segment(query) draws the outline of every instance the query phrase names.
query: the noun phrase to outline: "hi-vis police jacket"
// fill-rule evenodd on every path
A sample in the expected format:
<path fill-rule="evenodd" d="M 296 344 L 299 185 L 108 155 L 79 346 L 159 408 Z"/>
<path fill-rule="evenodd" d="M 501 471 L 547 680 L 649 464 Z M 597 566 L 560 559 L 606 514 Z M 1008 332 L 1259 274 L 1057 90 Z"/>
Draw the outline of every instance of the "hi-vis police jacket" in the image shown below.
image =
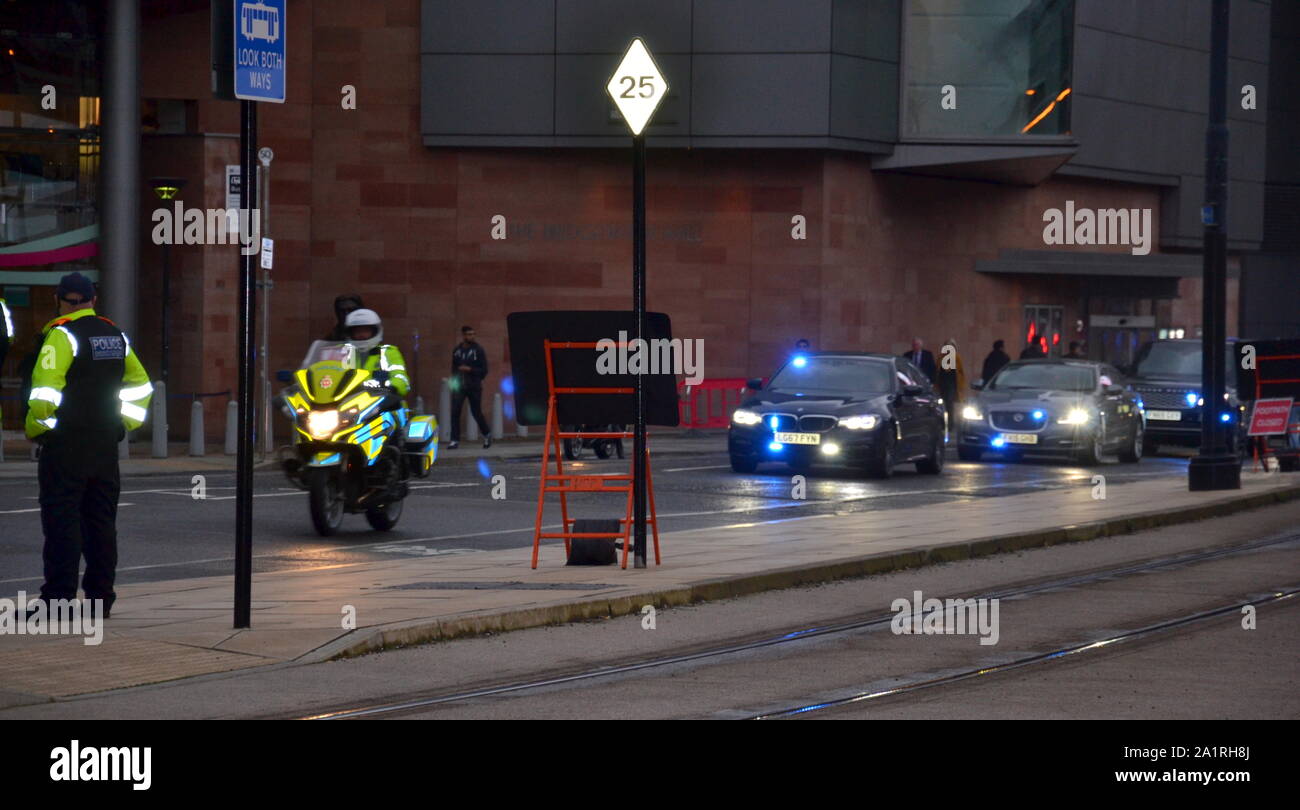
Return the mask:
<path fill-rule="evenodd" d="M 148 376 L 125 335 L 110 321 L 87 308 L 51 320 L 45 327 L 45 336 L 33 373 L 25 430 L 28 437 L 34 439 L 50 432 L 78 435 L 89 432 L 104 438 L 118 439 L 122 427 L 129 430 L 139 427 L 145 419 L 152 389 Z"/>
<path fill-rule="evenodd" d="M 389 372 L 389 383 L 399 396 L 405 397 L 410 388 L 410 381 L 406 368 L 403 355 L 396 346 L 389 344 L 384 344 L 377 347 L 366 355 L 363 368 L 369 371 L 382 370 Z"/>

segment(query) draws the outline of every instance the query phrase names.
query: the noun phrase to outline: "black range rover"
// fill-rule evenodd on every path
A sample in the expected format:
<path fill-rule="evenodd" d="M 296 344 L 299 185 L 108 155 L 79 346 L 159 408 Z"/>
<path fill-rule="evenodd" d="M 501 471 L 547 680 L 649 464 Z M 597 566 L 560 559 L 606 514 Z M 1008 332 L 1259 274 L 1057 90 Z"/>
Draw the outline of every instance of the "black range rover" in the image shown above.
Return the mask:
<path fill-rule="evenodd" d="M 1200 440 L 1202 411 L 1206 409 L 1201 395 L 1203 342 L 1199 339 L 1149 341 L 1140 348 L 1132 367 L 1126 369 L 1128 387 L 1141 398 L 1146 413 L 1145 452 L 1151 455 L 1159 444 L 1196 445 Z M 1237 394 L 1237 344 L 1230 341 L 1225 351 L 1226 397 L 1216 415 L 1221 422 L 1232 425 L 1226 436 L 1231 449 L 1238 450 L 1245 446 L 1245 409 Z"/>

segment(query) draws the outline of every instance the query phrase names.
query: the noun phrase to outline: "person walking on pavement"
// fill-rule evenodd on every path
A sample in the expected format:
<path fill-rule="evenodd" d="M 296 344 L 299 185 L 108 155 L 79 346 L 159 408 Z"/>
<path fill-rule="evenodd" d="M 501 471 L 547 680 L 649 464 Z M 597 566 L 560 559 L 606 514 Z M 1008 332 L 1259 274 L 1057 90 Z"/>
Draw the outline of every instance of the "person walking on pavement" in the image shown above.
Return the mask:
<path fill-rule="evenodd" d="M 918 337 L 913 338 L 911 351 L 903 353 L 902 357 L 908 360 L 922 372 L 931 381 L 935 380 L 936 369 L 934 357 L 931 352 L 923 348 L 923 341 Z"/>
<path fill-rule="evenodd" d="M 1022 360 L 1029 359 L 1036 359 L 1045 358 L 1046 354 L 1042 347 L 1038 341 L 1029 341 L 1018 357 Z"/>
<path fill-rule="evenodd" d="M 127 336 L 109 320 L 95 313 L 96 293 L 90 280 L 76 272 L 63 276 L 56 290 L 59 316 L 47 323 L 33 375 L 25 426 L 26 435 L 41 446 L 38 462 L 39 499 L 44 537 L 44 579 L 40 600 L 75 599 L 81 556 L 87 561 L 82 587 L 88 600 L 103 600 L 103 617 L 108 618 L 116 596 L 113 588 L 117 561 L 116 514 L 120 489 L 118 445 L 128 431 L 139 427 L 145 419 L 153 387 Z"/>
<path fill-rule="evenodd" d="M 992 349 L 985 358 L 982 365 L 981 378 L 986 384 L 1004 366 L 1010 362 L 1011 358 L 1004 350 L 1005 342 L 1000 339 L 994 342 Z"/>
<path fill-rule="evenodd" d="M 482 346 L 474 341 L 475 331 L 471 326 L 461 326 L 462 342 L 453 350 L 450 381 L 452 401 L 451 428 L 449 450 L 459 447 L 461 414 L 465 400 L 469 399 L 470 413 L 478 426 L 483 438 L 483 448 L 491 447 L 491 430 L 481 410 L 482 383 L 488 372 L 486 353 Z"/>
<path fill-rule="evenodd" d="M 966 385 L 966 377 L 955 339 L 951 337 L 941 349 L 936 374 L 936 383 L 942 397 L 948 417 L 948 428 L 951 433 L 957 427 L 958 405 Z"/>
<path fill-rule="evenodd" d="M 336 318 L 336 323 L 323 339 L 332 342 L 340 342 L 348 340 L 346 322 L 350 313 L 364 308 L 360 295 L 350 294 L 335 297 L 334 306 Z"/>

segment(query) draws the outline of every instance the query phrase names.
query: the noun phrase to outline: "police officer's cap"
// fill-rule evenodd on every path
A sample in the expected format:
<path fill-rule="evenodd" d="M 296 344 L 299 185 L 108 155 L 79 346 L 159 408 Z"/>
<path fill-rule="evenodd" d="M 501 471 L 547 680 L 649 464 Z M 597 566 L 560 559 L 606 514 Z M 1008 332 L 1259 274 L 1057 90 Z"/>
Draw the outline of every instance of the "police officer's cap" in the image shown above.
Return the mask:
<path fill-rule="evenodd" d="M 87 301 L 96 297 L 94 285 L 87 277 L 77 272 L 72 272 L 62 277 L 56 290 L 57 295 L 61 298 L 74 294 Z"/>

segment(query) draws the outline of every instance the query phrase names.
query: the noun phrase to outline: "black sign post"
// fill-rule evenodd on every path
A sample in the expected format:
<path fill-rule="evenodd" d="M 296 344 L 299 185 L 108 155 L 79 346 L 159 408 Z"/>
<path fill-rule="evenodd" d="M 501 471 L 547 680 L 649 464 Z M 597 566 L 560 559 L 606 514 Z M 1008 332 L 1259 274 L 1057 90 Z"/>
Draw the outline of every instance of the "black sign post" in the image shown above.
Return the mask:
<path fill-rule="evenodd" d="M 259 251 L 241 243 L 238 297 L 238 440 L 237 450 L 234 627 L 238 629 L 251 627 L 252 511 L 254 398 L 253 393 L 253 354 L 256 313 L 256 290 L 254 286 L 254 261 Z M 241 107 L 240 160 L 242 178 L 253 178 L 256 170 L 257 136 L 257 102 L 242 100 Z M 253 182 L 242 183 L 240 203 L 241 233 L 257 233 L 255 227 L 257 184 Z"/>
<path fill-rule="evenodd" d="M 1209 120 L 1206 139 L 1206 194 L 1202 217 L 1204 227 L 1203 248 L 1202 382 L 1201 443 L 1199 454 L 1190 461 L 1188 471 L 1189 491 L 1240 489 L 1240 446 L 1229 452 L 1224 439 L 1226 429 L 1237 429 L 1237 424 L 1221 422 L 1221 414 L 1227 412 L 1224 396 L 1226 387 L 1226 228 L 1228 141 L 1226 110 L 1229 27 L 1229 0 L 1213 0 L 1212 9 L 1209 97 Z M 1240 419 L 1240 414 L 1232 413 L 1230 419 Z"/>
<path fill-rule="evenodd" d="M 668 86 L 644 42 L 638 37 L 632 41 L 605 88 L 630 129 L 633 137 L 633 270 L 632 287 L 635 324 L 632 340 L 645 353 L 644 334 L 646 298 L 645 283 L 645 128 L 653 114 L 667 94 Z M 633 547 L 635 568 L 646 568 L 647 469 L 646 464 L 646 406 L 643 373 L 635 377 L 635 418 L 633 452 Z"/>
<path fill-rule="evenodd" d="M 645 137 L 643 133 L 633 137 L 633 307 L 635 318 L 635 339 L 641 342 L 644 338 L 646 300 L 645 283 Z M 635 421 L 633 446 L 634 460 L 633 478 L 634 488 L 634 568 L 646 568 L 646 515 L 647 511 L 646 484 L 646 408 L 644 378 L 644 373 L 636 375 L 635 390 Z"/>

